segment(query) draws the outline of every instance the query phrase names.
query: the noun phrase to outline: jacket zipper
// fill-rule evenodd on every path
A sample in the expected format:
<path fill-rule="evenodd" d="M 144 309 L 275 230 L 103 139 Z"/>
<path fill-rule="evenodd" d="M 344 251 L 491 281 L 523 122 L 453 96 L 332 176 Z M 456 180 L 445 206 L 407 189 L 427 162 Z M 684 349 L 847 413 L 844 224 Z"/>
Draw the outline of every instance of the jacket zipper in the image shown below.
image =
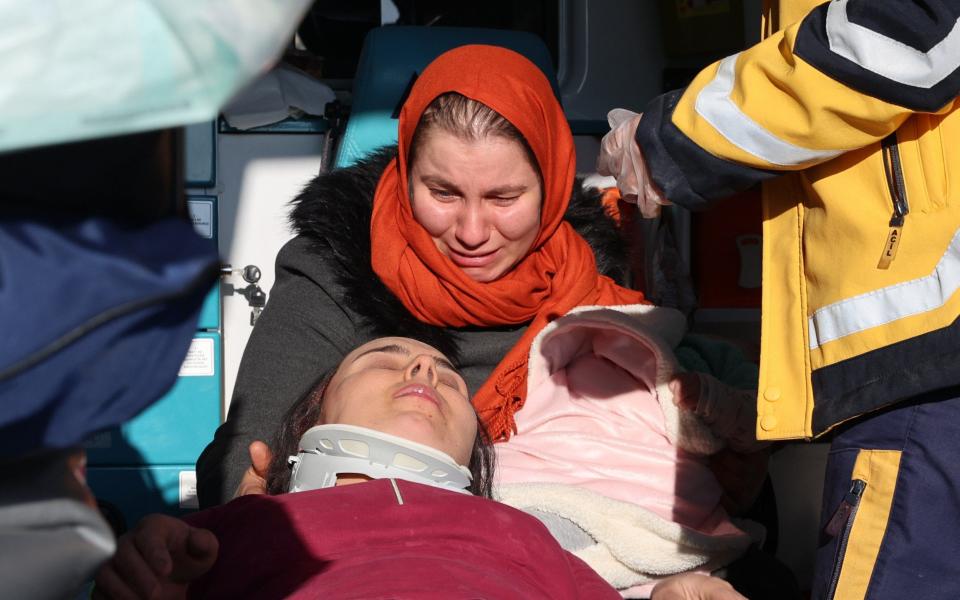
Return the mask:
<path fill-rule="evenodd" d="M 893 204 L 893 213 L 889 222 L 889 230 L 877 269 L 888 269 L 895 258 L 901 240 L 905 217 L 909 212 L 909 208 L 897 142 L 896 133 L 892 133 L 881 141 L 882 157 L 886 180 Z"/>
<path fill-rule="evenodd" d="M 853 481 L 850 489 L 828 523 L 825 529 L 826 533 L 833 537 L 842 534 L 839 540 L 829 591 L 826 598 L 832 600 L 836 592 L 847 545 L 859 504 L 866 487 L 866 481 L 857 479 Z"/>

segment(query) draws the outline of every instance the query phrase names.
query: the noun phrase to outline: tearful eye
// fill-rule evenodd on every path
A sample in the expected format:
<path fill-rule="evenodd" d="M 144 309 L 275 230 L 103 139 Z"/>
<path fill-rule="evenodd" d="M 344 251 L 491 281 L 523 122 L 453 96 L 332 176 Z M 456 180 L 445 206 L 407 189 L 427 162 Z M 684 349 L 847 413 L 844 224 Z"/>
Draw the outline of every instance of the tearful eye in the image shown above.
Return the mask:
<path fill-rule="evenodd" d="M 438 189 L 431 189 L 431 194 L 435 197 L 441 200 L 451 200 L 457 197 L 455 193 L 446 190 Z"/>

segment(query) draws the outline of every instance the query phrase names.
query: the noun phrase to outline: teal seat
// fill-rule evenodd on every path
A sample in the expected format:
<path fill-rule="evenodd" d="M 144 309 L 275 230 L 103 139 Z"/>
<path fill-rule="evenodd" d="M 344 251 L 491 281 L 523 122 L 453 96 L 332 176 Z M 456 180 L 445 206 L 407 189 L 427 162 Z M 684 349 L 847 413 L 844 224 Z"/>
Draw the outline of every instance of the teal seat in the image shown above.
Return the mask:
<path fill-rule="evenodd" d="M 436 57 L 449 49 L 468 44 L 485 44 L 509 48 L 527 57 L 543 71 L 558 94 L 558 88 L 551 56 L 544 42 L 533 34 L 515 31 L 472 28 L 399 26 L 375 28 L 366 37 L 354 81 L 351 112 L 338 148 L 334 166 L 341 167 L 350 165 L 377 148 L 396 143 L 398 109 L 415 76 Z"/>

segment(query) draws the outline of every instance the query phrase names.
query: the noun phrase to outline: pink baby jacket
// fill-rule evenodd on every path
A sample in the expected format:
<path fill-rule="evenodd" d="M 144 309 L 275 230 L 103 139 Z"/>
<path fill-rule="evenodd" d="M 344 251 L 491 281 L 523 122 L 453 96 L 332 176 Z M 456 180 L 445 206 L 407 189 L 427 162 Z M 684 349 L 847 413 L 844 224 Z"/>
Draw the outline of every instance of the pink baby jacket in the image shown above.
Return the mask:
<path fill-rule="evenodd" d="M 527 400 L 516 416 L 517 434 L 497 447 L 497 498 L 514 507 L 562 516 L 588 534 L 595 543 L 574 551 L 616 588 L 643 596 L 657 580 L 678 572 L 716 569 L 742 553 L 751 538 L 732 523 L 720 503 L 721 491 L 704 458 L 723 446 L 695 416 L 676 407 L 668 383 L 678 368 L 672 350 L 684 333 L 686 321 L 680 312 L 660 307 L 635 305 L 618 307 L 581 307 L 550 324 L 538 335 L 530 351 Z"/>

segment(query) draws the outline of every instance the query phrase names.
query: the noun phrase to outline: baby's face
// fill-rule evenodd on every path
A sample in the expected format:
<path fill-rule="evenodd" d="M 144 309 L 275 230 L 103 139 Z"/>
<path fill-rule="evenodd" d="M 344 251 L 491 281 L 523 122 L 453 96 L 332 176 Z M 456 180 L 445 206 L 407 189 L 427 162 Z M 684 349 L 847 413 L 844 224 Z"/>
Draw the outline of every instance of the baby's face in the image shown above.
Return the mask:
<path fill-rule="evenodd" d="M 438 350 L 409 338 L 389 337 L 375 340 L 356 348 L 343 360 L 326 388 L 321 415 L 321 423 L 361 426 L 421 443 L 446 453 L 462 465 L 468 465 L 477 430 L 476 415 L 469 401 L 466 383 L 450 362 Z"/>

